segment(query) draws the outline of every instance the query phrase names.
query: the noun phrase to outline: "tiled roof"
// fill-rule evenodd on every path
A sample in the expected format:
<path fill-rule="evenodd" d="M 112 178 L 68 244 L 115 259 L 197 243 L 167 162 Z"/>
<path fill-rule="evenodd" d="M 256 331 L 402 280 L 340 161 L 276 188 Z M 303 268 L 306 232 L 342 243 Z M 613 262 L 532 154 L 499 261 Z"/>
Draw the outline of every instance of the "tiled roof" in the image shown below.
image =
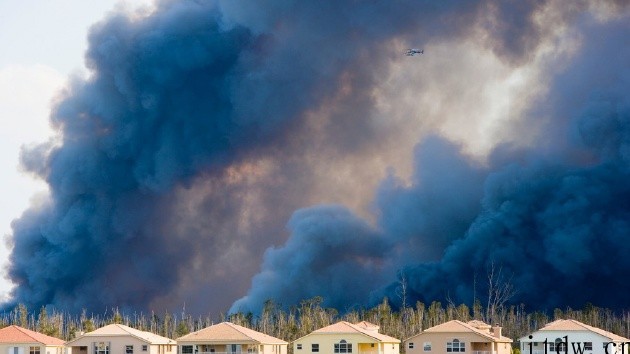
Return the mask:
<path fill-rule="evenodd" d="M 363 328 L 367 330 L 374 331 L 378 331 L 380 327 L 377 325 L 366 321 L 362 321 L 355 324 L 357 326 Z"/>
<path fill-rule="evenodd" d="M 376 330 L 368 330 L 365 325 L 357 324 L 352 324 L 348 322 L 344 321 L 340 321 L 336 323 L 319 329 L 311 333 L 360 333 L 376 339 L 381 342 L 396 343 L 400 343 L 400 340 L 377 332 Z M 376 326 L 371 324 L 369 325 Z M 364 322 L 368 324 L 368 322 Z"/>
<path fill-rule="evenodd" d="M 625 338 L 615 334 L 596 327 L 591 326 L 575 320 L 567 319 L 560 319 L 547 324 L 547 325 L 540 329 L 540 331 L 582 331 L 586 330 L 594 332 L 614 341 L 624 341 L 622 342 L 630 341 L 630 339 Z"/>
<path fill-rule="evenodd" d="M 452 320 L 447 322 L 446 322 L 427 329 L 419 334 L 428 333 L 465 333 L 472 332 L 488 339 L 494 342 L 512 342 L 512 339 L 502 336 L 499 339 L 487 330 L 492 327 L 481 321 L 472 321 L 467 323 L 457 320 Z"/>
<path fill-rule="evenodd" d="M 168 344 L 175 345 L 176 343 L 174 340 L 154 334 L 150 332 L 141 331 L 121 324 L 110 324 L 90 332 L 84 334 L 73 340 L 68 342 L 69 343 L 76 341 L 81 338 L 88 337 L 96 337 L 119 336 L 131 335 L 144 341 L 150 344 Z"/>
<path fill-rule="evenodd" d="M 253 342 L 261 344 L 289 344 L 285 341 L 251 329 L 228 322 L 223 322 L 218 324 L 210 326 L 195 332 L 190 333 L 181 337 L 177 338 L 177 341 L 198 341 L 225 342 L 234 341 Z"/>
<path fill-rule="evenodd" d="M 63 340 L 40 333 L 23 328 L 15 325 L 13 325 L 0 329 L 0 343 L 40 343 L 44 345 L 55 346 L 60 346 L 64 344 Z"/>

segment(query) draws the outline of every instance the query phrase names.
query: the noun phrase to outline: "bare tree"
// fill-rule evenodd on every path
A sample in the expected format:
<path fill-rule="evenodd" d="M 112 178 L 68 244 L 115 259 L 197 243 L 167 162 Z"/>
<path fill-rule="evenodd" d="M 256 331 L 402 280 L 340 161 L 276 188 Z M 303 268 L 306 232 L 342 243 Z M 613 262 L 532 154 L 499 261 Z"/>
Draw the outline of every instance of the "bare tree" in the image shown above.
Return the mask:
<path fill-rule="evenodd" d="M 502 266 L 499 266 L 497 270 L 493 261 L 488 270 L 488 296 L 486 310 L 486 322 L 492 323 L 497 314 L 498 310 L 503 308 L 506 303 L 516 294 L 516 290 L 511 282 L 512 276 L 509 277 L 509 279 L 505 279 L 502 271 Z"/>
<path fill-rule="evenodd" d="M 398 286 L 396 290 L 396 293 L 401 300 L 401 309 L 403 309 L 407 308 L 407 292 L 408 286 L 407 277 L 403 270 L 399 270 L 398 273 Z"/>

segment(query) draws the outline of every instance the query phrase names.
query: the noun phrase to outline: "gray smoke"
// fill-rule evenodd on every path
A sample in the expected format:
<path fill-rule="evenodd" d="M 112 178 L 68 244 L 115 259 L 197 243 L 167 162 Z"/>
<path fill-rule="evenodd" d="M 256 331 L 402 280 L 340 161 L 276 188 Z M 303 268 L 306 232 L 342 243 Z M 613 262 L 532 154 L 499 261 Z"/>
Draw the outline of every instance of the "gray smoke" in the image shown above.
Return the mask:
<path fill-rule="evenodd" d="M 482 220 L 497 220 L 495 209 L 513 200 L 529 211 L 528 202 L 541 206 L 555 199 L 535 196 L 558 190 L 565 174 L 582 168 L 578 174 L 616 192 L 612 182 L 624 178 L 594 179 L 606 156 L 608 171 L 623 172 L 622 133 L 615 140 L 607 137 L 624 125 L 627 52 L 611 36 L 628 30 L 616 20 L 583 24 L 595 3 L 583 2 L 562 11 L 541 0 L 507 4 L 497 1 L 393 3 L 389 1 L 355 2 L 247 2 L 163 1 L 145 18 L 116 12 L 92 28 L 86 60 L 91 72 L 88 78 L 75 78 L 56 103 L 51 118 L 62 137 L 61 145 L 47 144 L 23 151 L 23 166 L 49 183 L 50 198 L 32 207 L 13 223 L 10 279 L 17 284 L 13 300 L 34 307 L 51 304 L 70 310 L 116 306 L 124 309 L 179 308 L 185 303 L 191 310 L 218 312 L 247 292 L 232 308 L 257 310 L 268 296 L 287 305 L 318 294 L 338 308 L 367 303 L 387 293 L 389 282 L 400 268 L 409 269 L 416 298 L 443 296 L 443 291 L 458 283 L 462 299 L 470 289 L 468 265 L 478 268 L 494 255 L 473 246 L 502 232 L 480 233 Z M 558 12 L 563 25 L 592 30 L 583 43 L 592 44 L 598 29 L 606 39 L 599 56 L 612 57 L 604 68 L 614 86 L 599 81 L 584 47 L 564 75 L 554 77 L 548 99 L 541 102 L 542 113 L 528 112 L 527 118 L 544 125 L 544 116 L 562 117 L 562 122 L 553 121 L 532 150 L 496 147 L 487 163 L 473 162 L 460 145 L 435 137 L 445 125 L 438 119 L 422 121 L 423 114 L 384 118 L 382 92 L 391 92 L 391 73 L 399 69 L 406 46 L 475 45 L 514 69 L 531 62 L 554 34 L 551 27 L 538 22 L 544 11 Z M 605 88 L 604 102 L 621 94 L 617 101 L 588 108 L 574 120 L 576 89 L 592 85 Z M 447 274 L 453 279 L 431 294 L 423 287 L 438 274 Z M 479 254 L 473 262 L 456 256 L 463 244 Z M 415 160 L 410 184 L 396 175 Z M 536 181 L 550 170 L 555 171 L 547 185 Z M 535 229 L 532 239 L 548 239 L 547 231 Z M 521 184 L 536 186 L 520 200 Z M 556 136 L 571 136 L 576 141 L 554 142 Z M 610 111 L 608 122 L 602 125 L 598 117 Z M 417 82 L 418 97 L 429 83 Z M 419 142 L 415 158 L 408 151 Z M 592 204 L 601 208 L 606 198 Z M 622 220 L 622 210 L 611 219 Z M 448 120 L 451 125 L 466 118 Z M 552 150 L 551 158 L 539 158 Z M 612 55 L 607 45 L 618 48 Z"/>

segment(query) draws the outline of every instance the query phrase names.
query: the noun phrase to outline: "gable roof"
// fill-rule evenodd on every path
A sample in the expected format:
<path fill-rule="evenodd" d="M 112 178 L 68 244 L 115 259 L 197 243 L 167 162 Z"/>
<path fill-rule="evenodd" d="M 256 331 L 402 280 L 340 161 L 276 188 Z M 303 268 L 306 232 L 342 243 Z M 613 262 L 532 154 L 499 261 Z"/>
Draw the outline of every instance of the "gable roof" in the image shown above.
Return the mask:
<path fill-rule="evenodd" d="M 176 343 L 174 340 L 154 334 L 150 332 L 142 331 L 120 324 L 110 324 L 87 333 L 66 343 L 71 343 L 77 341 L 82 338 L 89 337 L 125 336 L 132 336 L 137 338 L 150 344 L 166 344 L 175 345 Z"/>
<path fill-rule="evenodd" d="M 345 321 L 340 321 L 338 322 L 314 331 L 307 335 L 308 336 L 312 334 L 327 334 L 331 333 L 340 334 L 356 333 L 371 337 L 380 342 L 395 343 L 400 343 L 400 340 L 378 332 L 378 326 L 364 321 L 357 324 L 352 324 Z"/>
<path fill-rule="evenodd" d="M 569 319 L 560 319 L 549 323 L 538 331 L 590 331 L 596 333 L 609 339 L 613 341 L 621 341 L 625 342 L 630 340 L 621 336 L 615 334 L 596 327 L 591 326 L 575 320 Z"/>
<path fill-rule="evenodd" d="M 422 334 L 439 333 L 473 333 L 483 337 L 493 342 L 512 342 L 512 339 L 504 336 L 498 337 L 489 332 L 491 326 L 481 321 L 476 320 L 470 321 L 467 323 L 457 320 L 452 320 L 447 322 L 446 322 L 427 329 L 409 338 L 408 340 Z"/>
<path fill-rule="evenodd" d="M 18 326 L 12 325 L 7 327 L 0 329 L 0 343 L 40 343 L 47 346 L 60 346 L 64 345 L 64 341 L 58 338 L 53 337 Z"/>
<path fill-rule="evenodd" d="M 255 342 L 261 344 L 288 344 L 288 342 L 248 328 L 228 322 L 224 322 L 210 326 L 195 332 L 190 333 L 181 337 L 177 338 L 177 341 L 208 341 L 217 342 L 236 341 Z"/>

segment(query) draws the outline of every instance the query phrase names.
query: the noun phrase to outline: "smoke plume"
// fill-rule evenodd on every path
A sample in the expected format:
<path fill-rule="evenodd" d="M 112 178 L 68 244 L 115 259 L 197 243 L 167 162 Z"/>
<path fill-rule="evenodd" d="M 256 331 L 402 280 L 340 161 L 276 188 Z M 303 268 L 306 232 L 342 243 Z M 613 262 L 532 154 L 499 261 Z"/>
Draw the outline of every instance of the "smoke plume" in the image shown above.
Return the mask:
<path fill-rule="evenodd" d="M 51 117 L 61 141 L 23 150 L 23 167 L 48 183 L 51 194 L 14 221 L 9 276 L 16 285 L 12 300 L 36 307 L 49 304 L 75 311 L 115 306 L 125 309 L 179 308 L 185 303 L 192 311 L 258 310 L 269 297 L 286 306 L 319 294 L 327 305 L 342 309 L 394 296 L 396 274 L 403 270 L 415 299 L 440 299 L 448 294 L 469 302 L 475 276 L 493 262 L 514 274 L 520 301 L 543 306 L 590 301 L 614 307 L 623 306 L 621 295 L 585 291 L 572 296 L 584 283 L 629 290 L 619 279 L 626 264 L 627 165 L 628 83 L 627 8 L 614 2 L 580 2 L 564 9 L 548 1 L 521 1 L 517 5 L 490 1 L 424 3 L 372 2 L 251 2 L 160 1 L 151 13 L 114 12 L 91 29 L 86 60 L 90 76 L 73 78 L 57 99 Z M 425 55 L 405 58 L 405 48 L 424 46 Z"/>

